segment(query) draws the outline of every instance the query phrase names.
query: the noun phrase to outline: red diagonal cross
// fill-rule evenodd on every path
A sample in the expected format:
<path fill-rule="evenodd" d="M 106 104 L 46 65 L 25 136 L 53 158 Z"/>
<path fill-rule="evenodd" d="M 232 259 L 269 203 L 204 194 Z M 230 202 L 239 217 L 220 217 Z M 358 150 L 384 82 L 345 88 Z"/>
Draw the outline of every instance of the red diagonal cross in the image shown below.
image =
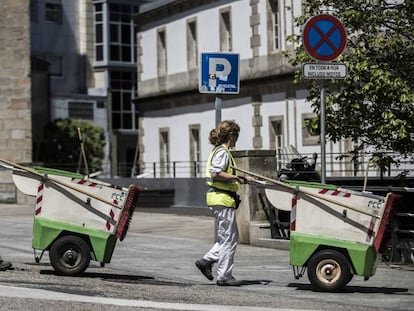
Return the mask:
<path fill-rule="evenodd" d="M 316 32 L 321 36 L 321 40 L 311 49 L 314 51 L 316 51 L 322 44 L 326 42 L 334 51 L 337 50 L 337 46 L 336 48 L 332 43 L 329 38 L 332 33 L 337 29 L 338 29 L 338 26 L 334 25 L 325 35 L 320 29 L 320 28 L 315 25 L 313 27 Z"/>

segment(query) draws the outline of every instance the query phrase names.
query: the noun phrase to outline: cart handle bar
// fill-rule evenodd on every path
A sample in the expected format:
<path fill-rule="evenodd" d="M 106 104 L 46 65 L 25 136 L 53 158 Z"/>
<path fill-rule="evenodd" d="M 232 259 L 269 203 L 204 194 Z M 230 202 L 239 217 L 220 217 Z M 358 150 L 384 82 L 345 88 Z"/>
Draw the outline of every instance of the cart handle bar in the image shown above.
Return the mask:
<path fill-rule="evenodd" d="M 10 166 L 20 169 L 33 174 L 42 178 L 43 179 L 47 179 L 55 183 L 81 193 L 85 195 L 112 206 L 116 208 L 120 209 L 120 207 L 114 203 L 96 195 L 77 188 L 66 182 L 55 179 L 51 177 L 46 174 L 44 175 L 40 173 L 35 170 L 25 166 L 0 158 L 0 162 L 6 163 Z"/>
<path fill-rule="evenodd" d="M 366 212 L 362 210 L 356 208 L 348 204 L 342 202 L 338 202 L 331 199 L 323 195 L 310 192 L 305 189 L 288 185 L 282 182 L 263 176 L 243 169 L 235 167 L 234 169 L 241 172 L 277 185 L 279 185 L 288 189 L 295 191 L 300 191 L 307 195 L 312 196 L 319 199 L 335 204 L 337 204 L 348 209 L 376 218 L 380 219 L 380 216 L 372 213 Z"/>

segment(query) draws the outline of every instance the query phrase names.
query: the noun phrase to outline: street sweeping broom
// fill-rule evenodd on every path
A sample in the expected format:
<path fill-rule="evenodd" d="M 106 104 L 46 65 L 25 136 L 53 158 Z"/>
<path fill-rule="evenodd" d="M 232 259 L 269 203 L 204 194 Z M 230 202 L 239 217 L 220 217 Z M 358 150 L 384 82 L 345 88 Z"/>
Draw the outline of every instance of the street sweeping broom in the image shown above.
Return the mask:
<path fill-rule="evenodd" d="M 113 185 L 94 179 L 87 178 L 83 175 L 59 170 L 39 167 L 30 168 L 0 158 L 0 164 L 12 170 L 13 181 L 18 189 L 25 194 L 36 197 L 34 216 L 32 244 L 36 262 L 40 262 L 45 251 L 49 251 L 50 262 L 57 273 L 65 275 L 78 275 L 86 270 L 91 260 L 98 261 L 102 265 L 110 262 L 117 240 L 122 241 L 126 236 L 129 226 L 140 191 L 140 187 L 136 185 L 131 185 L 127 188 Z M 37 256 L 36 251 L 41 251 L 41 255 Z"/>
<path fill-rule="evenodd" d="M 295 279 L 302 277 L 306 269 L 310 282 L 315 290 L 326 291 L 338 291 L 351 281 L 353 275 L 363 276 L 366 281 L 375 274 L 377 263 L 382 256 L 378 255 L 385 250 L 388 241 L 387 237 L 390 230 L 390 223 L 399 204 L 400 196 L 389 192 L 385 197 L 366 193 L 339 188 L 335 186 L 312 182 L 287 180 L 282 182 L 265 177 L 242 169 L 236 168 L 241 172 L 265 181 L 265 192 L 267 200 L 276 208 L 290 212 L 290 263 L 293 268 Z"/>

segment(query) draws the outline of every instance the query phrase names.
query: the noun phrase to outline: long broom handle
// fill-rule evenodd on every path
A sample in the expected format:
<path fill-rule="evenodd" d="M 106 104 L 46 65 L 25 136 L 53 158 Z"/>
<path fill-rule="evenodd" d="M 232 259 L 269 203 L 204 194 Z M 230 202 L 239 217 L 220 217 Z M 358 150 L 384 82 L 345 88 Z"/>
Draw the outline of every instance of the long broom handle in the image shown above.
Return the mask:
<path fill-rule="evenodd" d="M 86 155 L 84 144 L 84 143 L 82 135 L 81 130 L 80 128 L 77 128 L 79 140 L 80 142 L 81 150 L 84 163 L 87 177 L 89 178 L 89 170 Z"/>
<path fill-rule="evenodd" d="M 301 188 L 297 191 L 301 191 L 307 195 L 335 204 L 337 204 L 348 209 L 364 214 L 368 216 L 374 217 L 379 219 L 380 217 L 379 216 L 372 213 L 366 212 L 362 210 L 356 208 L 348 204 L 341 202 L 336 201 L 330 198 L 320 194 L 313 193 L 302 188 Z M 291 186 L 279 181 L 264 176 L 239 168 L 235 168 L 235 170 L 237 170 L 241 172 L 252 176 L 269 182 L 273 184 L 279 185 L 288 189 L 295 191 L 298 188 Z"/>
<path fill-rule="evenodd" d="M 42 178 L 46 177 L 51 181 L 62 186 L 66 187 L 90 197 L 117 208 L 119 208 L 119 206 L 110 201 L 107 200 L 96 195 L 77 188 L 63 181 L 58 180 L 42 174 L 33 169 L 23 166 L 13 162 L 0 158 L 0 162 L 6 163 L 10 166 L 20 169 L 33 174 Z"/>

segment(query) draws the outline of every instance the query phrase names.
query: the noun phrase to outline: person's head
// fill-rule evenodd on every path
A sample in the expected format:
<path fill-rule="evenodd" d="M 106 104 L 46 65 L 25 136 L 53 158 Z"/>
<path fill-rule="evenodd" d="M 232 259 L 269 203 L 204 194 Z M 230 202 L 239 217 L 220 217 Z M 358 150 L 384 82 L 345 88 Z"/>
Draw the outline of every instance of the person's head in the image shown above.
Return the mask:
<path fill-rule="evenodd" d="M 211 130 L 209 136 L 209 140 L 212 145 L 217 146 L 222 144 L 226 144 L 230 147 L 234 147 L 238 137 L 240 130 L 239 125 L 233 121 L 225 120 L 218 124 L 217 128 Z"/>

